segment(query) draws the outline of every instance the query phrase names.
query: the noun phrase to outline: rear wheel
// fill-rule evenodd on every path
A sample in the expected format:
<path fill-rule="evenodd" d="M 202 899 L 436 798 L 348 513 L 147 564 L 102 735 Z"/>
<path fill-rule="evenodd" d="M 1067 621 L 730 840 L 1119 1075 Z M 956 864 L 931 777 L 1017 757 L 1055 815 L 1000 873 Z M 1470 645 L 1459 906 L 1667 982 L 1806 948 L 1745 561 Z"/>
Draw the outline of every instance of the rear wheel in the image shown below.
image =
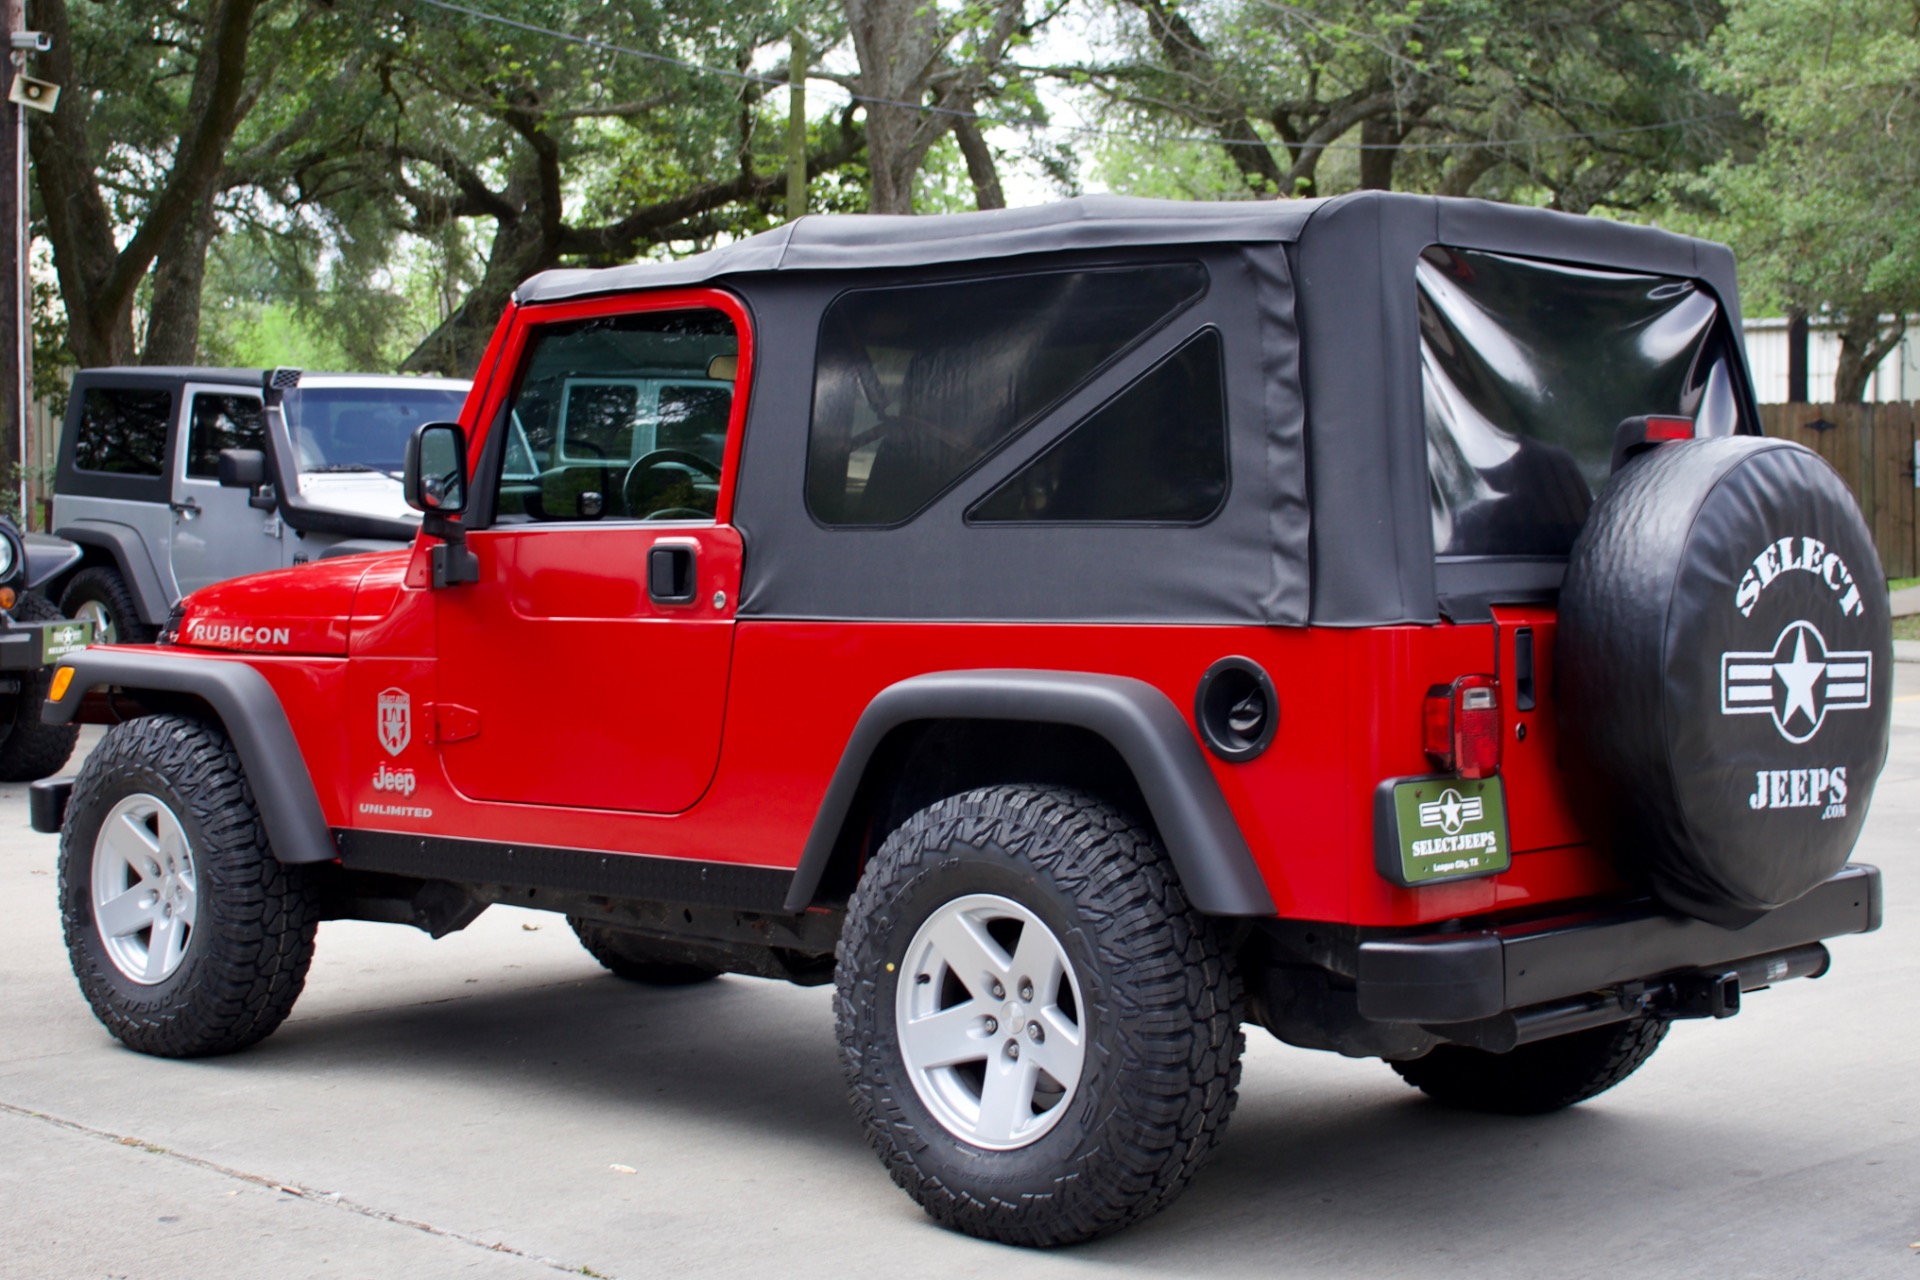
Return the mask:
<path fill-rule="evenodd" d="M 79 724 L 55 725 L 42 722 L 40 713 L 49 693 L 53 670 L 52 666 L 19 673 L 21 688 L 16 694 L 0 695 L 0 742 L 0 781 L 11 782 L 33 781 L 51 776 L 69 760 L 80 731 Z M 41 596 L 31 593 L 20 595 L 10 613 L 22 622 L 50 622 L 62 620 L 61 612 Z"/>
<path fill-rule="evenodd" d="M 1389 1064 L 1406 1081 L 1440 1103 L 1461 1109 L 1511 1115 L 1540 1115 L 1582 1102 L 1617 1085 L 1640 1067 L 1661 1043 L 1669 1025 L 1665 1019 L 1642 1017 L 1519 1046 L 1503 1055 L 1458 1045 L 1440 1045 L 1422 1058 Z"/>
<path fill-rule="evenodd" d="M 679 986 L 697 984 L 718 977 L 723 970 L 706 962 L 698 948 L 597 925 L 577 917 L 567 919 L 587 952 L 613 974 L 629 981 L 658 986 Z"/>
<path fill-rule="evenodd" d="M 60 607 L 65 616 L 94 623 L 96 639 L 102 643 L 150 644 L 156 637 L 157 629 L 142 622 L 136 601 L 117 569 L 97 565 L 75 575 L 61 596 Z"/>
<path fill-rule="evenodd" d="M 268 848 L 254 800 L 229 740 L 219 728 L 176 716 L 149 716 L 113 727 L 90 755 L 76 780 L 62 832 L 58 880 L 65 940 L 79 985 L 103 1025 L 129 1048 L 163 1057 L 197 1057 L 242 1050 L 270 1034 L 290 1012 L 310 964 L 319 912 L 317 892 L 306 868 L 282 866 Z"/>
<path fill-rule="evenodd" d="M 921 811 L 891 835 L 867 868 L 849 907 L 836 974 L 837 1035 L 858 1118 L 895 1181 L 942 1225 L 1003 1243 L 1044 1247 L 1082 1241 L 1120 1229 L 1161 1209 L 1182 1191 L 1219 1142 L 1234 1105 L 1242 1039 L 1238 982 L 1212 923 L 1189 905 L 1153 833 L 1120 811 L 1090 797 L 1056 789 L 995 787 L 944 800 Z"/>

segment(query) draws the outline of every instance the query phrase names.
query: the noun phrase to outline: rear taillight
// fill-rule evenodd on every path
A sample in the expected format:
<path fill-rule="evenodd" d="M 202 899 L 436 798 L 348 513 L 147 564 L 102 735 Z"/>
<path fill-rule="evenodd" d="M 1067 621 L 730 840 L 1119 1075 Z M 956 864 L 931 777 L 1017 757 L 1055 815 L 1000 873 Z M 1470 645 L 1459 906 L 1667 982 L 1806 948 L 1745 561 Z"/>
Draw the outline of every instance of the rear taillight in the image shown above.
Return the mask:
<path fill-rule="evenodd" d="M 1449 685 L 1434 685 L 1429 691 L 1423 705 L 1423 747 L 1436 769 L 1469 778 L 1484 778 L 1499 772 L 1502 746 L 1502 718 L 1498 687 L 1492 677 L 1483 675 L 1462 676 Z"/>

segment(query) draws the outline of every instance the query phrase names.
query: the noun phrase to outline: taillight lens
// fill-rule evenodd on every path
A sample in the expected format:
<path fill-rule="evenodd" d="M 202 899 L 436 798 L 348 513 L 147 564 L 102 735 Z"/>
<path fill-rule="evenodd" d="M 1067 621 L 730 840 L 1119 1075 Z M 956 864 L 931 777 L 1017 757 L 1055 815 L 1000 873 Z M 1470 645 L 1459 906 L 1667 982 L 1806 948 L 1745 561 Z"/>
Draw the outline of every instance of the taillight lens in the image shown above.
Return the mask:
<path fill-rule="evenodd" d="M 1651 415 L 1646 418 L 1645 440 L 1649 443 L 1688 440 L 1694 437 L 1695 425 L 1693 419 Z"/>
<path fill-rule="evenodd" d="M 1449 685 L 1436 685 L 1429 690 L 1423 705 L 1423 747 L 1437 770 L 1475 779 L 1498 773 L 1503 742 L 1501 710 L 1497 685 L 1491 676 L 1471 675 L 1461 677 Z"/>

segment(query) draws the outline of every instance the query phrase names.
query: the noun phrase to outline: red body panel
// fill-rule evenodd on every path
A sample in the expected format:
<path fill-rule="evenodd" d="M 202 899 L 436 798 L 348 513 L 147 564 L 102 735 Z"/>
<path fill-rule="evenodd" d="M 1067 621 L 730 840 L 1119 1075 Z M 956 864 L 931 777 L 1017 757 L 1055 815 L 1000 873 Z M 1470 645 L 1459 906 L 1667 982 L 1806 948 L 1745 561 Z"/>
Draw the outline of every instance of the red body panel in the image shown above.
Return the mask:
<path fill-rule="evenodd" d="M 332 824 L 375 830 L 793 868 L 861 711 L 886 686 L 927 672 L 981 668 L 1072 670 L 1134 677 L 1162 690 L 1191 726 L 1196 685 L 1211 663 L 1238 653 L 1271 673 L 1280 701 L 1278 732 L 1267 752 L 1243 764 L 1207 758 L 1283 917 L 1375 925 L 1410 925 L 1608 894 L 1619 887 L 1606 862 L 1581 841 L 1561 779 L 1551 704 L 1553 611 L 1501 608 L 1494 623 L 1361 629 L 734 620 L 744 553 L 730 520 L 753 342 L 746 314 L 728 294 L 699 289 L 510 311 L 495 335 L 465 421 L 478 459 L 487 425 L 500 417 L 534 324 L 661 307 L 712 306 L 728 312 L 741 334 L 740 366 L 717 524 L 510 525 L 471 534 L 480 582 L 432 591 L 425 538 L 409 554 L 345 559 L 225 585 L 190 598 L 185 626 L 285 626 L 289 651 L 351 657 L 250 657 L 279 691 Z M 1502 875 L 1404 890 L 1375 871 L 1373 804 L 1381 780 L 1432 772 L 1420 742 L 1424 694 L 1464 674 L 1512 672 L 1512 634 L 1533 628 L 1539 707 L 1506 713 L 1503 776 L 1515 859 Z M 663 606 L 647 596 L 647 553 L 659 541 L 687 542 L 699 552 L 694 601 Z"/>

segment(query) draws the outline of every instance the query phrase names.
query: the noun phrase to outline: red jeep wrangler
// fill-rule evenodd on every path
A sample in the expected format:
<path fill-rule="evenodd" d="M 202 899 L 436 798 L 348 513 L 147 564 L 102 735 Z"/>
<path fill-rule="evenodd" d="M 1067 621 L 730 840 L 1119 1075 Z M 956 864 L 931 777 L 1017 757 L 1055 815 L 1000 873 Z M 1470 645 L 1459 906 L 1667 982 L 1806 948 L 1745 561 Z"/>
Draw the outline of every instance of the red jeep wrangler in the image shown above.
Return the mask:
<path fill-rule="evenodd" d="M 1848 864 L 1888 744 L 1890 641 L 1884 580 L 1867 529 L 1837 475 L 1806 449 L 1758 437 L 1728 252 L 1658 231 L 1482 203 L 1370 193 L 1326 201 L 1192 205 L 1109 199 L 948 218 L 813 218 L 679 263 L 542 274 L 524 286 L 499 325 L 460 424 L 422 427 L 409 452 L 408 492 L 428 517 L 411 552 L 333 560 L 204 588 L 178 607 L 157 650 L 99 646 L 65 660 L 47 716 L 110 711 L 118 720 L 76 779 L 39 787 L 35 825 L 60 832 L 64 931 L 81 988 L 113 1035 L 144 1053 L 232 1052 L 271 1033 L 298 996 L 321 919 L 385 919 L 445 935 L 496 902 L 561 911 L 608 969 L 643 983 L 693 983 L 727 971 L 835 985 L 839 1041 L 856 1113 L 896 1181 L 942 1224 L 1014 1244 L 1077 1242 L 1139 1220 L 1175 1198 L 1220 1139 L 1234 1104 L 1243 1020 L 1295 1044 L 1379 1059 L 1444 1104 L 1534 1114 L 1591 1098 L 1643 1064 L 1675 1018 L 1733 1015 L 1748 992 L 1828 968 L 1824 939 L 1877 927 L 1879 873 Z"/>

